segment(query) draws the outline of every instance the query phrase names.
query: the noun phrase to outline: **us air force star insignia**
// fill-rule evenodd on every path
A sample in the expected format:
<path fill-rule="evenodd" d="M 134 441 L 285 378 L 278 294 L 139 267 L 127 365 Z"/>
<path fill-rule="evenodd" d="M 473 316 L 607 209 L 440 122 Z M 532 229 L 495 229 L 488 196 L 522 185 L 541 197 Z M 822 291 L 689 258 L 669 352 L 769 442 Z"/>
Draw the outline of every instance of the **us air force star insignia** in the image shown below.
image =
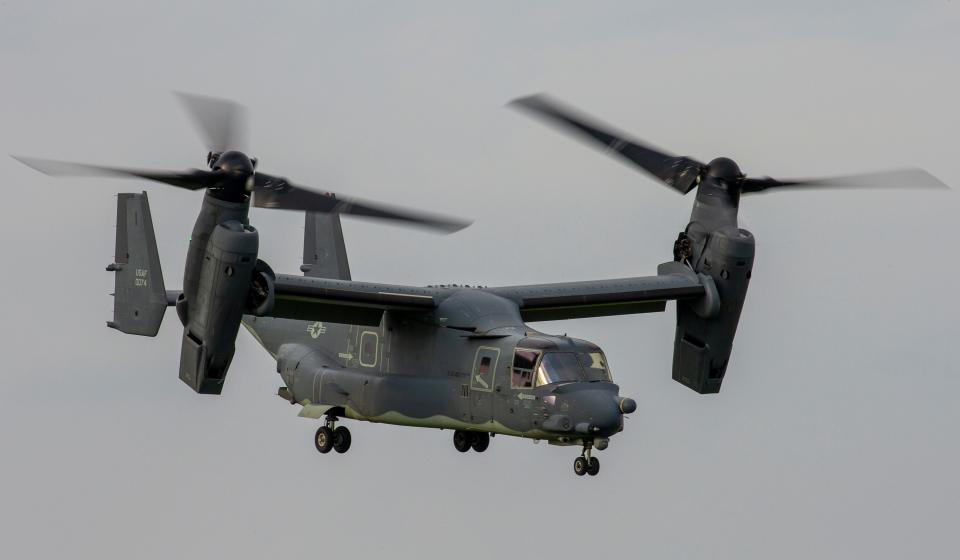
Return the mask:
<path fill-rule="evenodd" d="M 315 322 L 307 326 L 307 330 L 311 337 L 315 339 L 326 332 L 326 326 L 321 322 Z"/>

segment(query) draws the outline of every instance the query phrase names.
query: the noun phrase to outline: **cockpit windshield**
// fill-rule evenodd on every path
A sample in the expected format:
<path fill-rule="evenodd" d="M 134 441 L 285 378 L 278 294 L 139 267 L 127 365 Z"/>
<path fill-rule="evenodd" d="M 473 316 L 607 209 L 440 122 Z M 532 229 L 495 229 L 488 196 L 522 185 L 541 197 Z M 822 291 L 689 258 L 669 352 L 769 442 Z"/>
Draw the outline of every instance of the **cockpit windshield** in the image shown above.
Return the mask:
<path fill-rule="evenodd" d="M 583 352 L 579 353 L 567 352 L 545 352 L 538 365 L 536 371 L 536 386 L 546 385 L 552 383 L 578 381 L 607 381 L 611 379 L 606 365 L 604 355 L 600 352 Z"/>
<path fill-rule="evenodd" d="M 577 381 L 581 380 L 583 373 L 582 368 L 576 354 L 564 352 L 549 352 L 544 354 L 536 371 L 536 385 L 538 386 L 552 383 L 570 381 Z"/>
<path fill-rule="evenodd" d="M 611 381 L 610 373 L 606 363 L 605 357 L 602 352 L 585 352 L 577 354 L 583 366 L 586 375 L 586 379 L 590 381 Z"/>

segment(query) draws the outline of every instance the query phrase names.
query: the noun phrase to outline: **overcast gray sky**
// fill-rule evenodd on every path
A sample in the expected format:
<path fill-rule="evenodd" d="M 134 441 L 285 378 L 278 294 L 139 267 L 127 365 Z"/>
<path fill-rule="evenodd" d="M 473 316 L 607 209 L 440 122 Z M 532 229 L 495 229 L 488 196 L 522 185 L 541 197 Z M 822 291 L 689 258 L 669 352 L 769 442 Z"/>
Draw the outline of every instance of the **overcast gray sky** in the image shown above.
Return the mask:
<path fill-rule="evenodd" d="M 570 466 L 577 451 L 498 436 L 486 454 L 458 454 L 444 432 L 350 422 L 355 444 L 347 456 L 319 456 L 310 441 L 316 425 L 274 395 L 280 382 L 269 356 L 244 332 L 222 397 L 197 396 L 177 379 L 180 325 L 170 312 L 157 339 L 129 337 L 104 327 L 109 316 L 116 191 L 149 190 L 167 287 L 179 287 L 187 240 L 200 196 L 131 181 L 53 180 L 0 157 L 5 194 L 0 213 L 4 258 L 0 393 L 0 555 L 7 558 L 351 557 L 488 559 L 494 557 L 757 558 L 934 558 L 955 556 L 960 478 L 957 262 L 959 195 L 953 192 L 792 192 L 745 199 L 741 217 L 759 240 L 754 275 L 722 394 L 702 397 L 670 380 L 674 313 L 541 324 L 540 329 L 594 340 L 605 349 L 623 393 L 636 397 L 640 409 L 602 455 L 603 472 L 595 479 L 575 479 Z M 316 187 L 472 217 L 476 225 L 449 238 L 350 220 L 345 226 L 354 278 L 386 282 L 511 284 L 650 274 L 666 259 L 693 203 L 630 169 L 501 106 L 512 97 L 545 90 L 662 147 L 702 159 L 726 154 L 754 175 L 805 176 L 919 165 L 958 188 L 960 8 L 951 1 L 877 2 L 282 2 L 24 1 L 0 2 L 0 152 L 110 164 L 179 168 L 203 166 L 205 149 L 169 91 L 180 90 L 235 98 L 251 110 L 252 150 L 262 168 Z M 261 232 L 261 256 L 279 271 L 295 272 L 302 243 L 302 215 L 254 209 L 251 219 Z"/>

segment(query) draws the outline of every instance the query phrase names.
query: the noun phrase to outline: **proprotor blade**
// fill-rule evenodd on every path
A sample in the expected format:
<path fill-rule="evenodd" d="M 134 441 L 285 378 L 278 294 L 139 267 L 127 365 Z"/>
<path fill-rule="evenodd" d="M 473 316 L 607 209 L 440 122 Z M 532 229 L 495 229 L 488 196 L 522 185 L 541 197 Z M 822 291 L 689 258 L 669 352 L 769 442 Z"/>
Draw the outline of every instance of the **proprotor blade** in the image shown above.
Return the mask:
<path fill-rule="evenodd" d="M 594 119 L 543 94 L 538 94 L 513 100 L 509 105 L 524 110 L 549 122 L 574 132 L 600 146 L 607 152 L 612 152 L 674 189 L 685 194 L 694 188 L 704 168 L 704 164 L 691 158 L 682 156 L 674 156 L 658 148 L 614 131 L 612 127 L 600 123 Z"/>
<path fill-rule="evenodd" d="M 743 179 L 741 183 L 741 193 L 747 193 L 763 192 L 770 189 L 827 188 L 931 188 L 948 189 L 947 185 L 928 172 L 918 168 L 906 168 L 887 171 L 822 178 L 790 179 L 779 180 L 768 177 Z"/>
<path fill-rule="evenodd" d="M 132 177 L 145 179 L 191 190 L 198 190 L 216 185 L 221 178 L 221 173 L 194 169 L 181 172 L 132 169 L 101 166 L 35 158 L 12 156 L 13 158 L 30 167 L 45 174 L 53 176 L 75 176 Z"/>
<path fill-rule="evenodd" d="M 253 194 L 253 206 L 267 208 L 333 213 L 393 221 L 401 224 L 437 230 L 447 233 L 452 233 L 467 227 L 471 222 L 455 218 L 351 198 L 345 198 L 319 192 L 291 183 L 285 179 L 261 173 L 256 173 Z"/>
<path fill-rule="evenodd" d="M 175 92 L 206 144 L 207 148 L 214 152 L 223 152 L 229 150 L 246 151 L 246 118 L 245 109 L 236 102 L 224 99 L 179 92 Z"/>

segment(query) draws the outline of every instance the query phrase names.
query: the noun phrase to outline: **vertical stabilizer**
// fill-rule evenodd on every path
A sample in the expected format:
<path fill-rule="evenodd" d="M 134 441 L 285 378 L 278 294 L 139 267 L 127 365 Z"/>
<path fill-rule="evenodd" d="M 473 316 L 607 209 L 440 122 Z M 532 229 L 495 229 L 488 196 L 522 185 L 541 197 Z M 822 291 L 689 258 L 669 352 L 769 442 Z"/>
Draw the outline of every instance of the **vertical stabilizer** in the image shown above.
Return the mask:
<path fill-rule="evenodd" d="M 307 276 L 312 277 L 351 280 L 351 276 L 340 220 L 339 213 L 326 213 L 306 212 L 302 271 Z"/>
<path fill-rule="evenodd" d="M 115 259 L 106 269 L 115 273 L 114 316 L 106 325 L 128 334 L 156 336 L 168 304 L 168 300 L 164 285 L 148 201 L 146 193 L 118 193 Z"/>

